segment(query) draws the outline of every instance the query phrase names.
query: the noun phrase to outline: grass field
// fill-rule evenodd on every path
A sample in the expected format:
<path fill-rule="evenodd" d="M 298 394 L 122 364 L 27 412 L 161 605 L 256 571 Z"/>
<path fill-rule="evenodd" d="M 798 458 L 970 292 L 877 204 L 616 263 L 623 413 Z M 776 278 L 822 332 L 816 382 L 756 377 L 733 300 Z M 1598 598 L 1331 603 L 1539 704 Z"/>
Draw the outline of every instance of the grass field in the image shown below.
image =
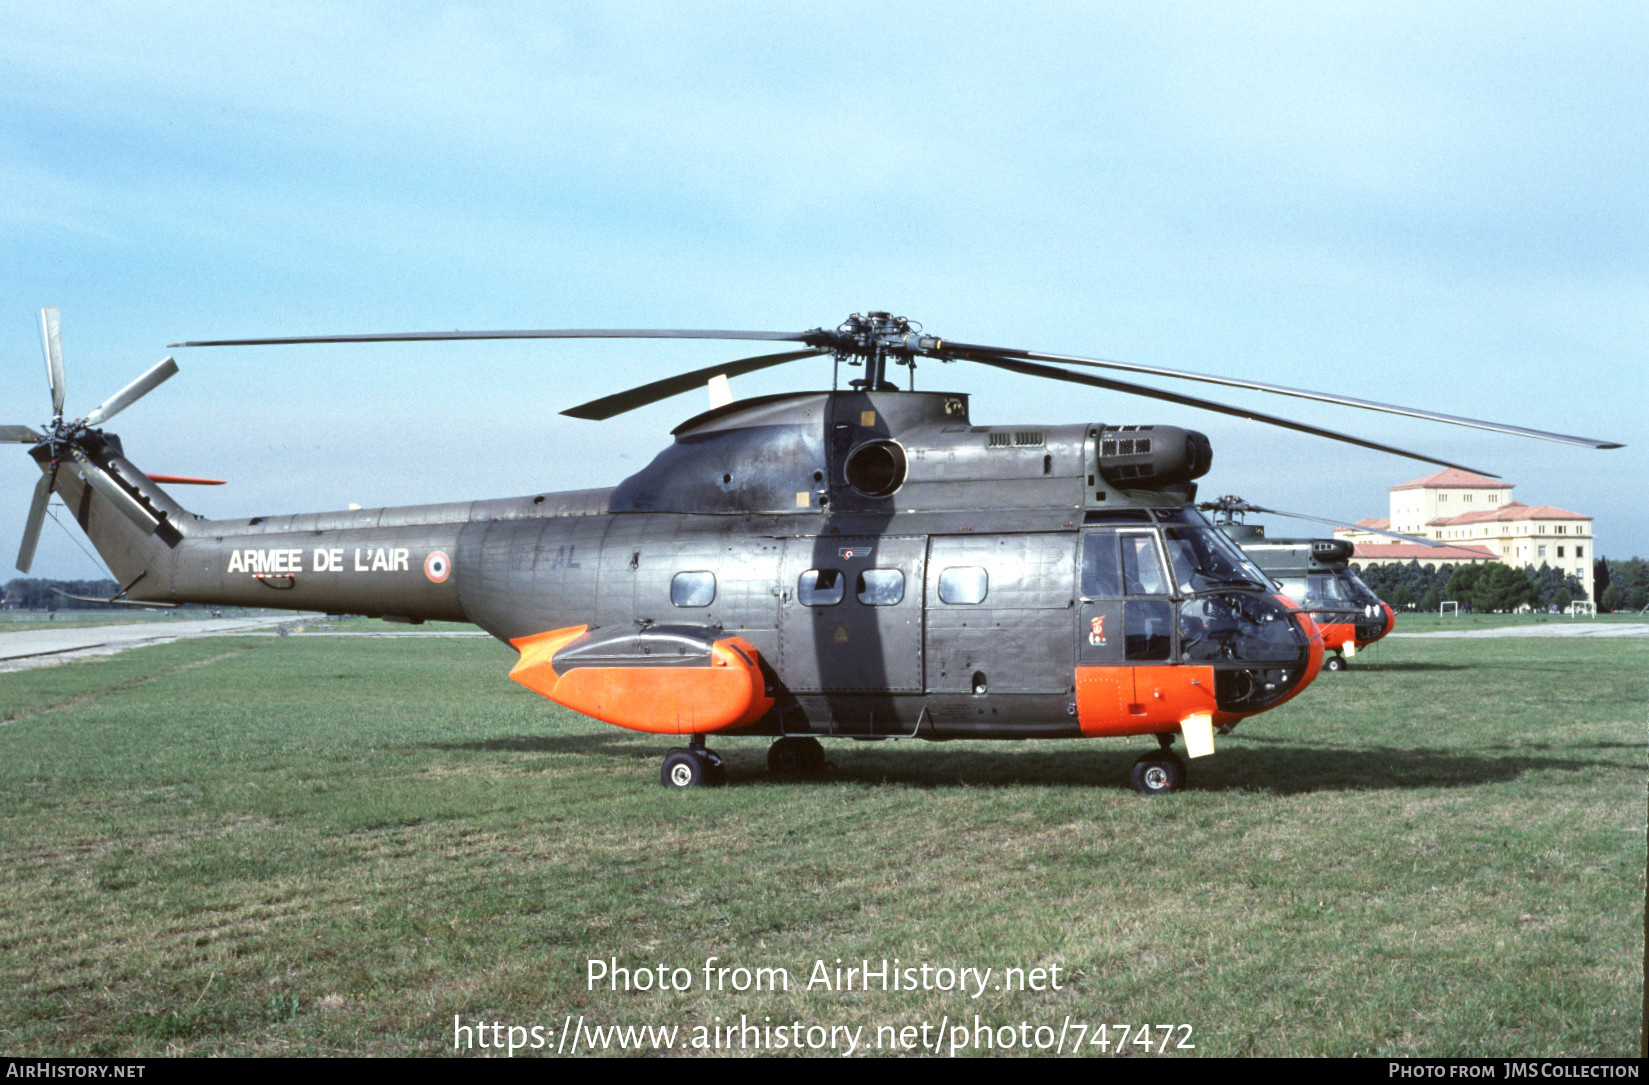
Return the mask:
<path fill-rule="evenodd" d="M 186 641 L 0 678 L 0 755 L 0 1052 L 17 1055 L 451 1054 L 455 1021 L 533 1027 L 553 1051 L 569 1017 L 593 1025 L 678 1026 L 677 1051 L 719 1022 L 856 1028 L 861 1048 L 937 1036 L 944 1051 L 964 1025 L 967 1054 L 1011 1039 L 1015 1054 L 1054 1035 L 1090 1054 L 1144 1054 L 1116 1025 L 1170 1025 L 1202 1055 L 1638 1055 L 1642 1038 L 1649 640 L 1390 640 L 1281 709 L 1250 721 L 1192 769 L 1192 790 L 1148 800 L 1127 788 L 1139 742 L 830 744 L 833 771 L 818 779 L 770 780 L 762 740 L 722 741 L 731 787 L 670 794 L 656 784 L 663 742 L 569 715 L 506 680 L 513 652 L 486 640 L 363 640 L 298 636 Z M 913 967 L 1044 968 L 1040 991 L 807 990 L 816 961 Z M 588 960 L 613 960 L 629 970 L 688 969 L 687 991 L 587 989 Z M 702 965 L 712 955 L 720 966 L 788 970 L 789 991 L 708 990 Z"/>

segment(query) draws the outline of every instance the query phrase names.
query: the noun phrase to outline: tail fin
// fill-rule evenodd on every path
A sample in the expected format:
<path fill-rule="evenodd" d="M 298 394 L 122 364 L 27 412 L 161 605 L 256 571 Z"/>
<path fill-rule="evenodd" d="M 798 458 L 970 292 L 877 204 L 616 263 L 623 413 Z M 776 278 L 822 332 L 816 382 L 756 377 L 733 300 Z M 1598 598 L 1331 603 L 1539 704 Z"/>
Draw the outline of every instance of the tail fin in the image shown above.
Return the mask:
<path fill-rule="evenodd" d="M 59 464 L 54 488 L 126 593 L 136 600 L 167 601 L 174 578 L 174 555 L 194 519 L 175 500 L 124 457 L 118 436 L 92 431 L 81 436 L 76 447 L 85 457 Z M 45 472 L 52 470 L 47 452 L 42 448 L 35 454 Z"/>

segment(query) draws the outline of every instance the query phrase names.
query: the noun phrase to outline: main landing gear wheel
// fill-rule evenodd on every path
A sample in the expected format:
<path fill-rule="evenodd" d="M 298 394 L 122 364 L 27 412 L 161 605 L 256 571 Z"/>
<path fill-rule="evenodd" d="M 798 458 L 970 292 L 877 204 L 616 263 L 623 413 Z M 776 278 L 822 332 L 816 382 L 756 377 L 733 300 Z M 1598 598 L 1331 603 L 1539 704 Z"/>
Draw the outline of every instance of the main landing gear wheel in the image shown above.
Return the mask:
<path fill-rule="evenodd" d="M 671 749 L 667 754 L 661 768 L 661 783 L 665 788 L 680 789 L 702 786 L 721 786 L 725 781 L 725 765 L 719 755 L 703 747 Z"/>
<path fill-rule="evenodd" d="M 787 775 L 818 772 L 824 767 L 825 758 L 822 746 L 816 739 L 805 736 L 788 736 L 780 738 L 773 743 L 768 752 L 768 768 L 776 774 Z"/>
<path fill-rule="evenodd" d="M 1329 672 L 1338 672 L 1346 670 L 1348 665 L 1343 656 L 1335 655 L 1325 660 L 1322 669 Z"/>
<path fill-rule="evenodd" d="M 1142 755 L 1133 766 L 1131 773 L 1131 784 L 1137 792 L 1147 795 L 1165 794 L 1180 790 L 1185 784 L 1187 771 L 1183 761 L 1174 753 L 1165 749 Z"/>

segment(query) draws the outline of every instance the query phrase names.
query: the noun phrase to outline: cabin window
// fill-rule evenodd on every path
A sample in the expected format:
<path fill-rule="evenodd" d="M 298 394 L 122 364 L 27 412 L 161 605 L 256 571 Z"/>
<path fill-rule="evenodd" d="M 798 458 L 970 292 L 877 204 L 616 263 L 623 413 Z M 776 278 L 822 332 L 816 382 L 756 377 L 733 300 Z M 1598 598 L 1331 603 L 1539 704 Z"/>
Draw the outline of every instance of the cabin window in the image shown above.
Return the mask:
<path fill-rule="evenodd" d="M 905 582 L 903 573 L 897 569 L 868 569 L 858 574 L 856 589 L 858 602 L 865 605 L 878 606 L 898 605 L 903 599 Z"/>
<path fill-rule="evenodd" d="M 805 606 L 831 606 L 840 603 L 844 597 L 845 577 L 841 571 L 832 569 L 816 569 L 803 572 L 798 579 L 797 596 L 799 602 Z"/>
<path fill-rule="evenodd" d="M 981 603 L 986 597 L 988 590 L 988 574 L 983 567 L 969 566 L 948 568 L 941 573 L 938 586 L 940 600 L 946 604 L 969 605 Z"/>
<path fill-rule="evenodd" d="M 714 574 L 709 571 L 678 572 L 673 578 L 671 584 L 671 602 L 678 607 L 688 608 L 707 607 L 712 603 L 715 597 L 716 584 Z"/>

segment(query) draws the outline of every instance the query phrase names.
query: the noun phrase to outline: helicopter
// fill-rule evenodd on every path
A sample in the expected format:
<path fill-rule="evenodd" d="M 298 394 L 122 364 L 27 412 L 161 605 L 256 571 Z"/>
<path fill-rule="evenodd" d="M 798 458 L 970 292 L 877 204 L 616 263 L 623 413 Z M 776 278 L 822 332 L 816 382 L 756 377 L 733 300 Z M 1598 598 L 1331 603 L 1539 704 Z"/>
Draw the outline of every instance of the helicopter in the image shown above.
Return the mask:
<path fill-rule="evenodd" d="M 57 494 L 116 576 L 116 600 L 320 610 L 408 622 L 469 621 L 517 650 L 510 678 L 564 707 L 621 727 L 687 741 L 664 754 L 659 781 L 677 790 L 725 782 L 725 762 L 706 742 L 736 736 L 771 737 L 767 765 L 778 774 L 823 768 L 822 738 L 1020 739 L 1155 736 L 1158 746 L 1134 762 L 1129 781 L 1143 795 L 1179 791 L 1188 773 L 1172 744 L 1181 737 L 1191 759 L 1212 754 L 1215 736 L 1300 694 L 1324 666 L 1324 635 L 1305 604 L 1288 596 L 1193 504 L 1213 451 L 1204 433 L 1175 426 L 1099 423 L 975 425 L 967 393 L 914 390 L 918 361 L 961 362 L 1186 405 L 1446 466 L 1462 466 L 1325 428 L 1079 370 L 1116 370 L 1225 385 L 1605 449 L 1617 444 L 1215 375 L 944 340 L 885 310 L 853 315 L 836 327 L 795 332 L 629 329 L 444 332 L 188 341 L 171 348 L 475 339 L 711 339 L 794 344 L 793 348 L 665 378 L 564 410 L 568 416 L 596 421 L 705 386 L 714 405 L 684 421 L 649 465 L 609 488 L 406 507 L 211 520 L 188 512 L 101 427 L 178 371 L 169 356 L 82 418 L 68 419 L 58 313 L 48 308 L 40 316 L 53 414 L 46 427 L 0 426 L 0 441 L 26 444 L 40 471 L 17 562 L 28 570 L 50 496 Z M 832 388 L 731 400 L 726 379 L 809 357 L 832 360 Z M 907 389 L 889 378 L 908 368 Z"/>
<path fill-rule="evenodd" d="M 1245 523 L 1246 513 L 1272 514 L 1344 527 L 1354 526 L 1333 520 L 1255 506 L 1232 494 L 1197 506 L 1216 515 L 1214 521 L 1277 584 L 1282 592 L 1309 610 L 1322 633 L 1325 651 L 1324 672 L 1345 671 L 1356 652 L 1387 636 L 1396 624 L 1395 610 L 1376 595 L 1348 565 L 1356 547 L 1350 541 L 1334 538 L 1268 538 L 1262 525 Z M 1360 529 L 1431 547 L 1441 547 L 1442 543 L 1364 526 Z"/>

